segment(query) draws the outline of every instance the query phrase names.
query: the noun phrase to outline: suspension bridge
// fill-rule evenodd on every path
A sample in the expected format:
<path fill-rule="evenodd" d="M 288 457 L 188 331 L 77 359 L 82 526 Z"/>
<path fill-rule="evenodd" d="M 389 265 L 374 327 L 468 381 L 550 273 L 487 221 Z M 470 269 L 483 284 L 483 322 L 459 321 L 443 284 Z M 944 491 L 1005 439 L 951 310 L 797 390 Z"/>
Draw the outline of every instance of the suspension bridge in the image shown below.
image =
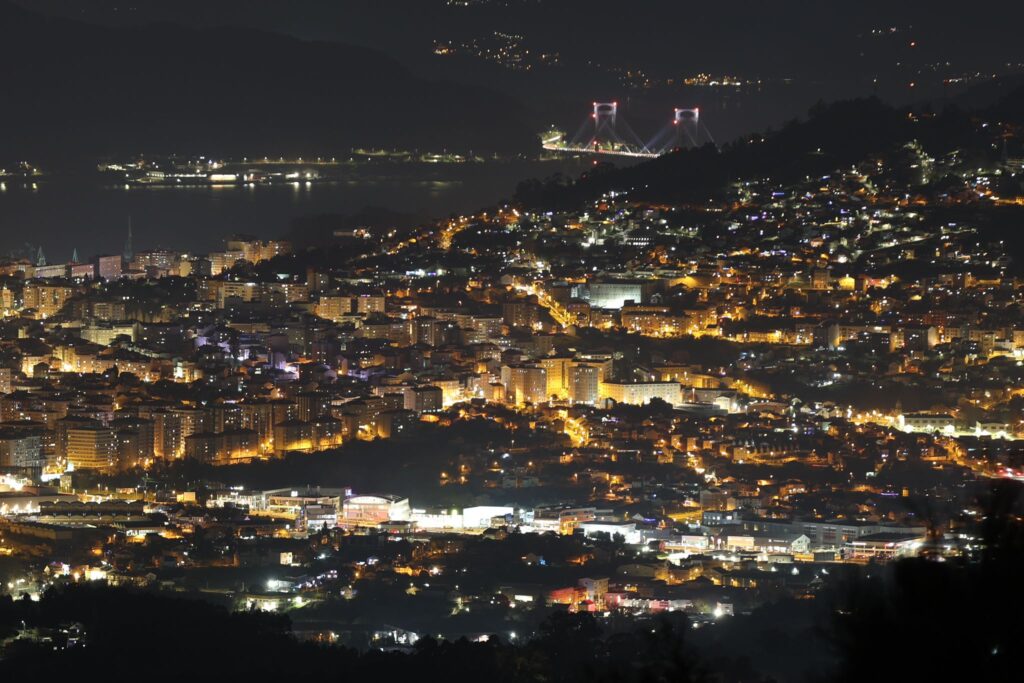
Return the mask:
<path fill-rule="evenodd" d="M 644 142 L 631 127 L 619 111 L 618 102 L 593 102 L 593 110 L 582 123 L 572 138 L 567 139 L 561 131 L 553 130 L 541 136 L 543 149 L 555 152 L 604 155 L 641 158 L 653 158 L 676 149 L 698 147 L 709 143 L 714 144 L 714 139 L 701 120 L 699 108 L 674 108 L 671 120 L 649 140 Z"/>

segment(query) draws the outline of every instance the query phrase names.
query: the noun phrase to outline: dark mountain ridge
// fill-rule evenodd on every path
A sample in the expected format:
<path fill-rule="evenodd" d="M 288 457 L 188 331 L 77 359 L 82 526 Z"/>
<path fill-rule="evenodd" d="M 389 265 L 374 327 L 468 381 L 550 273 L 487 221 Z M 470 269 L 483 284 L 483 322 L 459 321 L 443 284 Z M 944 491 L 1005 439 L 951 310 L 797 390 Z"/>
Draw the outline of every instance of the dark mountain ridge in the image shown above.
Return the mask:
<path fill-rule="evenodd" d="M 397 62 L 371 49 L 327 42 L 313 42 L 247 29 L 191 29 L 169 24 L 155 24 L 137 28 L 107 28 L 39 15 L 0 0 L 0 57 L 7 66 L 1 81 L 5 96 L 0 111 L 0 159 L 81 160 L 99 155 L 137 152 L 234 155 L 336 155 L 358 145 L 511 152 L 536 143 L 527 110 L 514 101 L 482 88 L 421 80 Z"/>

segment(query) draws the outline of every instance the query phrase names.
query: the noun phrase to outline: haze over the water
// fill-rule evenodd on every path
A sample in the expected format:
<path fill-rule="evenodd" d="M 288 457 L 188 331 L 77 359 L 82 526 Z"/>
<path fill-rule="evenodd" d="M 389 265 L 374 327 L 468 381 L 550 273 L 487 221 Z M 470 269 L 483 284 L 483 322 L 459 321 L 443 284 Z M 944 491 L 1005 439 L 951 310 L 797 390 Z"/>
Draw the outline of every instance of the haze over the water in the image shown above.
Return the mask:
<path fill-rule="evenodd" d="M 512 196 L 518 182 L 527 177 L 579 169 L 579 163 L 479 163 L 467 169 L 457 165 L 446 168 L 396 169 L 388 173 L 355 168 L 346 180 L 298 184 L 202 187 L 143 187 L 101 182 L 92 177 L 63 177 L 26 186 L 9 183 L 0 194 L 0 255 L 13 251 L 34 256 L 40 245 L 51 262 L 67 260 L 76 247 L 82 256 L 98 253 L 120 253 L 131 217 L 136 248 L 162 247 L 201 252 L 217 249 L 225 236 L 240 232 L 268 239 L 284 236 L 294 219 L 325 214 L 353 215 L 368 207 L 383 207 L 427 221 L 481 208 Z"/>

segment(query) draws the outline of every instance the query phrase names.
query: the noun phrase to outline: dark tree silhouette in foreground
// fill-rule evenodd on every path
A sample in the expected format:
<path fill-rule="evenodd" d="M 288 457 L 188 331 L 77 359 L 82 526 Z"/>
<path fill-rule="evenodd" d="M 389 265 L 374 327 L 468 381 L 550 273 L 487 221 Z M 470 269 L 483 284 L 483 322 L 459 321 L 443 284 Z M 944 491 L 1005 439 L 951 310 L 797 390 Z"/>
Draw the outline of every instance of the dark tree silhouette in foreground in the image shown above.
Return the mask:
<path fill-rule="evenodd" d="M 944 561 L 924 558 L 907 559 L 883 568 L 871 568 L 865 577 L 851 582 L 838 600 L 829 635 L 841 660 L 836 681 L 941 680 L 947 681 L 968 680 L 1003 681 L 1020 680 L 1019 657 L 1024 640 L 1024 596 L 1018 586 L 1024 574 L 1023 486 L 1016 482 L 1005 480 L 994 483 L 978 502 L 982 513 L 978 547 L 969 549 L 961 559 Z"/>

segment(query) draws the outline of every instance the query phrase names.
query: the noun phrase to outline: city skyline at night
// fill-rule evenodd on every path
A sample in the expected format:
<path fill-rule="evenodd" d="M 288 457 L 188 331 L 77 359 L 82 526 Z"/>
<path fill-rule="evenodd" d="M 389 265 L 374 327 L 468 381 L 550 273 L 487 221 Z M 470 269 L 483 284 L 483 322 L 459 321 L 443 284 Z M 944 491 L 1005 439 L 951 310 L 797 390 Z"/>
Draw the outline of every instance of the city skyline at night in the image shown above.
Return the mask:
<path fill-rule="evenodd" d="M 405 679 L 526 682 L 1015 680 L 1024 625 L 1018 588 L 1024 560 L 1024 61 L 1016 32 L 1022 9 L 1007 3 L 722 3 L 712 6 L 565 0 L 232 1 L 0 0 L 0 51 L 7 63 L 0 126 L 0 675 L 164 680 Z"/>

